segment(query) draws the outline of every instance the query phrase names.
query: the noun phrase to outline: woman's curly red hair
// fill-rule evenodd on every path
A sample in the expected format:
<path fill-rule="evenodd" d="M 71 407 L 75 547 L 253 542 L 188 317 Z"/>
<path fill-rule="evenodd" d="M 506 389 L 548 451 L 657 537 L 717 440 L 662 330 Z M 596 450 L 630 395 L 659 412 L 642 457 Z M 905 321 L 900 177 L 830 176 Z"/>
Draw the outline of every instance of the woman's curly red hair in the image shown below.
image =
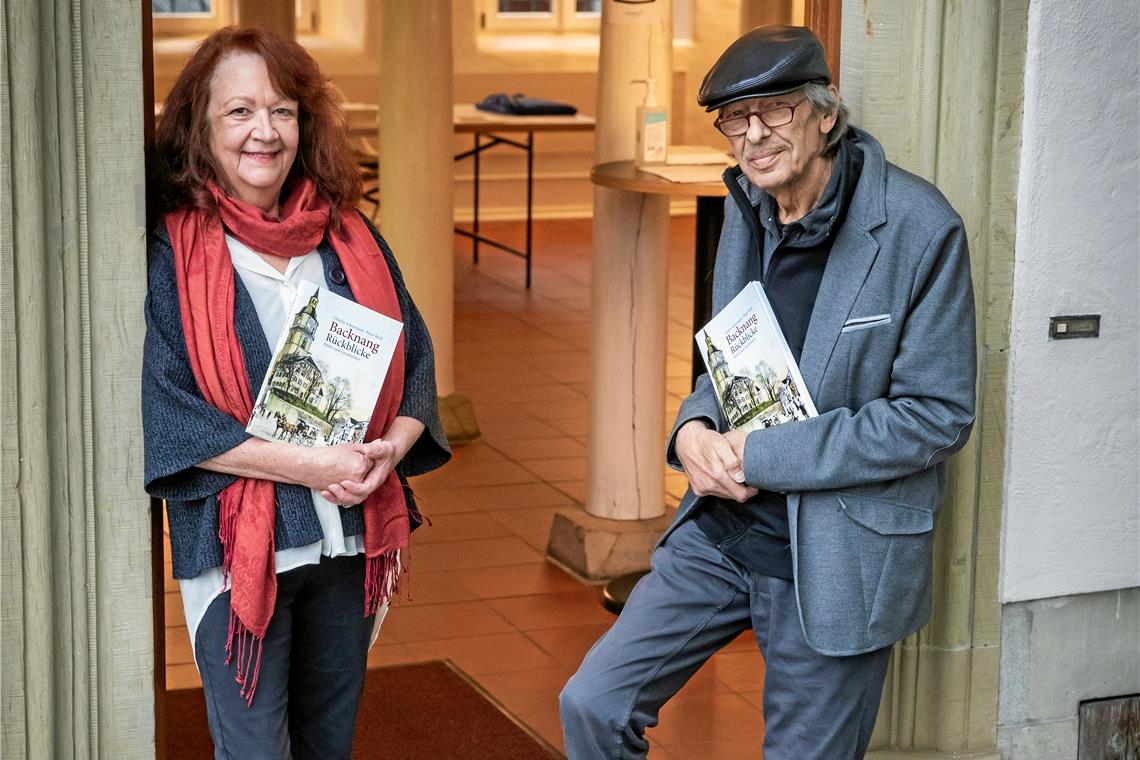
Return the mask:
<path fill-rule="evenodd" d="M 345 116 L 317 63 L 298 43 L 262 28 L 231 26 L 216 31 L 199 44 L 181 72 L 167 98 L 156 131 L 150 186 L 153 210 L 161 214 L 184 206 L 213 209 L 215 205 L 205 185 L 210 179 L 218 183 L 221 176 L 210 149 L 209 105 L 213 75 L 220 60 L 238 51 L 256 54 L 265 61 L 271 82 L 280 95 L 299 102 L 299 148 L 283 192 L 302 176 L 314 180 L 318 194 L 329 202 L 334 215 L 353 206 L 360 198 L 361 182 L 356 160 L 349 143 Z"/>

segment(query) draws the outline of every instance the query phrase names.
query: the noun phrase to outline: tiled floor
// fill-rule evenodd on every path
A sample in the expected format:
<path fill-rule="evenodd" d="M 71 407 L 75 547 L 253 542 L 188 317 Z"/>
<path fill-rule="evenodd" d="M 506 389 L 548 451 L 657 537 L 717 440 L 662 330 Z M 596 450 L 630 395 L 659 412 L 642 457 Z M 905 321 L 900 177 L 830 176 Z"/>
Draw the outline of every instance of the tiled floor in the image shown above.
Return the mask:
<path fill-rule="evenodd" d="M 561 747 L 556 697 L 585 652 L 614 619 L 599 604 L 599 589 L 579 583 L 543 559 L 553 511 L 582 503 L 586 488 L 586 444 L 588 432 L 590 221 L 536 222 L 534 287 L 524 290 L 522 260 L 484 248 L 478 266 L 472 266 L 469 241 L 456 242 L 456 379 L 459 392 L 473 399 L 483 438 L 457 450 L 451 464 L 412 483 L 432 524 L 415 533 L 409 559 L 408 599 L 402 599 L 391 611 L 368 661 L 374 666 L 447 657 L 470 674 L 520 719 Z M 661 725 L 651 730 L 651 758 L 719 760 L 759 757 L 762 732 L 760 701 L 763 665 L 748 631 L 706 665 L 662 712 Z M 670 261 L 668 408 L 661 411 L 668 425 L 688 387 L 691 326 L 693 219 L 685 216 L 673 221 Z M 197 675 L 191 660 L 176 586 L 167 582 L 168 686 L 197 685 Z M 662 468 L 669 500 L 674 504 L 684 490 L 684 479 Z M 486 225 L 492 234 L 521 237 L 520 225 Z"/>

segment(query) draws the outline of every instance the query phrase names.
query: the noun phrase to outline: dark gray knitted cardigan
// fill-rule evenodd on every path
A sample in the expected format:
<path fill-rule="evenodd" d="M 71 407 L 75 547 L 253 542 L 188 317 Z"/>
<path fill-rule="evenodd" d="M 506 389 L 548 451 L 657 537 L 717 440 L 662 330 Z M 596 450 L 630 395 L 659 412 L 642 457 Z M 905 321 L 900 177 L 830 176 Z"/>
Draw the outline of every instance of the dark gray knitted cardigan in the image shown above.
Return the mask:
<path fill-rule="evenodd" d="M 201 469 L 196 464 L 231 449 L 250 437 L 243 424 L 205 402 L 190 368 L 182 326 L 171 244 L 164 223 L 151 234 L 148 249 L 148 292 L 145 305 L 146 333 L 144 348 L 142 395 L 146 491 L 166 501 L 174 577 L 185 580 L 222 563 L 222 548 L 218 536 L 218 492 L 235 480 L 235 476 Z M 406 372 L 402 404 L 398 413 L 422 421 L 425 431 L 396 468 L 405 494 L 413 530 L 422 521 L 406 479 L 442 466 L 451 456 L 438 416 L 433 351 L 427 329 L 405 286 L 393 254 L 375 228 L 365 219 L 387 262 L 394 283 L 404 323 Z M 276 483 L 275 550 L 305 546 L 324 538 L 309 489 L 304 486 Z M 244 357 L 251 391 L 257 393 L 272 357 L 252 300 L 239 275 L 235 272 L 234 324 Z M 336 253 L 326 239 L 319 247 L 327 287 L 341 296 L 353 298 Z M 360 505 L 340 510 L 344 536 L 360 535 L 364 527 Z"/>

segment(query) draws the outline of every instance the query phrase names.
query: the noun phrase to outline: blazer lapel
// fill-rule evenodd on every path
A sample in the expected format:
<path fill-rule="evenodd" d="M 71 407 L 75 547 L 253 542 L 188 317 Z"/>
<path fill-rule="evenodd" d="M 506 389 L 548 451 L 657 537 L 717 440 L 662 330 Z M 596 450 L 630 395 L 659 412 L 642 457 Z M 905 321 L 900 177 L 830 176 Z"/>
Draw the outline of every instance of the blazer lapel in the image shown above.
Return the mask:
<path fill-rule="evenodd" d="M 844 323 L 848 317 L 878 252 L 878 244 L 866 230 L 857 225 L 848 223 L 841 227 L 832 246 L 818 292 L 805 340 L 800 363 L 800 370 L 813 400 L 818 398 L 822 378 Z"/>

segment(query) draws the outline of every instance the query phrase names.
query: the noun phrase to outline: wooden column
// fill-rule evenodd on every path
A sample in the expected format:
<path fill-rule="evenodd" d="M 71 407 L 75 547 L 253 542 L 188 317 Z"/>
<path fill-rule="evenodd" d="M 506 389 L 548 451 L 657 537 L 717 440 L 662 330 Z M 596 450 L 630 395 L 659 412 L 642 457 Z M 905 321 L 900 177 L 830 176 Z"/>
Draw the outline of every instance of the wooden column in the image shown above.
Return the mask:
<path fill-rule="evenodd" d="M 379 108 L 380 228 L 397 256 L 407 285 L 425 319 L 433 341 L 441 416 L 450 439 L 456 441 L 478 436 L 478 430 L 469 401 L 455 393 L 453 350 L 454 336 L 453 209 L 454 173 L 452 151 L 453 140 L 451 3 L 446 0 L 385 0 L 383 4 L 380 99 Z"/>
<path fill-rule="evenodd" d="M 621 520 L 655 518 L 665 514 L 663 463 L 666 334 L 668 198 L 599 188 L 595 190 L 593 233 L 591 368 L 588 511 L 593 516 Z M 645 96 L 645 88 L 631 80 L 655 78 L 658 103 L 669 109 L 672 89 L 672 42 L 671 3 L 659 0 L 640 9 L 645 16 L 632 15 L 629 6 L 606 1 L 602 15 L 595 159 L 597 163 L 632 159 L 635 153 L 636 109 Z"/>
<path fill-rule="evenodd" d="M 949 489 L 936 528 L 934 607 L 930 624 L 895 647 L 871 757 L 996 758 L 997 683 L 1000 645 L 1000 610 L 996 595 L 1002 488 L 1009 305 L 1012 293 L 1013 226 L 1019 150 L 1028 0 L 894 0 L 872 4 L 846 0 L 844 8 L 843 94 L 860 124 L 883 143 L 888 159 L 934 182 L 965 220 L 969 240 L 978 319 L 979 388 L 975 428 L 969 444 L 951 460 Z"/>
<path fill-rule="evenodd" d="M 143 491 L 139 406 L 145 284 L 143 125 L 151 115 L 143 114 L 140 3 L 117 0 L 11 0 L 5 5 L 2 32 L 9 67 L 0 67 L 0 167 L 0 394 L 3 505 L 0 509 L 0 552 L 3 726 L 0 755 L 15 758 L 137 758 L 154 757 L 153 658 L 148 500 Z"/>
<path fill-rule="evenodd" d="M 565 510 L 555 517 L 547 554 L 584 578 L 600 580 L 647 568 L 652 546 L 667 524 L 664 500 L 664 437 L 667 277 L 668 197 L 597 188 L 594 192 L 594 250 L 591 281 L 591 338 L 590 423 L 586 512 Z M 671 107 L 672 75 L 672 8 L 669 0 L 638 4 L 604 1 L 602 13 L 595 158 L 597 163 L 634 159 L 637 109 L 646 95 L 645 86 L 631 81 L 654 78 L 658 103 Z"/>

